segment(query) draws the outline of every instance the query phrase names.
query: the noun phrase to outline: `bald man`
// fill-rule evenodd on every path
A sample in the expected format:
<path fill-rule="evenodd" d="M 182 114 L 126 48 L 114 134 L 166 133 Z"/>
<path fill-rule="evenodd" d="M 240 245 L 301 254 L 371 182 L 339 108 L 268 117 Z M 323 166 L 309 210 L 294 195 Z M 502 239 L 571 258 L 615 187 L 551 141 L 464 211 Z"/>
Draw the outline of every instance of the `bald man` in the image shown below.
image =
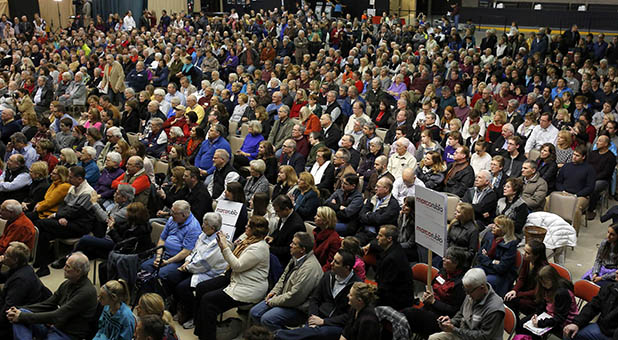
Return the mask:
<path fill-rule="evenodd" d="M 416 176 L 413 168 L 405 168 L 402 172 L 402 176 L 396 179 L 393 184 L 392 196 L 397 200 L 400 206 L 403 206 L 405 198 L 411 196 L 415 196 L 415 190 L 417 186 L 425 187 L 424 183 L 419 179 Z"/>

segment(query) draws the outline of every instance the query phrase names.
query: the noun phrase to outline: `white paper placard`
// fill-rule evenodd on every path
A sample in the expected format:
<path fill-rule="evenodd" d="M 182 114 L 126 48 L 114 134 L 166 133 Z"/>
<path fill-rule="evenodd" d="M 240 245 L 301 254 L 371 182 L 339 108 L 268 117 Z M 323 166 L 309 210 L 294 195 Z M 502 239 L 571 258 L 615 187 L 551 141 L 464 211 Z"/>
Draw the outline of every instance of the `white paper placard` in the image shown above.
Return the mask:
<path fill-rule="evenodd" d="M 235 226 L 239 215 L 242 208 L 242 204 L 240 203 L 227 200 L 220 200 L 217 204 L 215 212 L 218 213 L 222 216 L 222 225 L 221 229 L 224 233 L 229 242 L 232 242 L 232 239 L 235 232 Z"/>
<path fill-rule="evenodd" d="M 420 186 L 416 188 L 415 195 L 415 242 L 423 246 L 440 256 L 444 256 L 446 248 L 447 230 L 447 195 Z"/>

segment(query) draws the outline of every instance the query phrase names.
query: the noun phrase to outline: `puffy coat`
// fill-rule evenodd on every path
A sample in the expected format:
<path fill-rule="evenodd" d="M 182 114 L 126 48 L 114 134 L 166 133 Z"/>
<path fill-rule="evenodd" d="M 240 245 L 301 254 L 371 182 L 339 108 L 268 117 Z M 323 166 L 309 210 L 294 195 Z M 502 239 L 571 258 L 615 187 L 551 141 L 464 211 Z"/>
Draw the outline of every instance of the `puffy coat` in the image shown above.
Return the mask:
<path fill-rule="evenodd" d="M 555 214 L 546 212 L 534 212 L 536 213 L 529 214 L 525 226 L 538 226 L 548 230 L 544 240 L 545 247 L 549 249 L 554 249 L 566 246 L 570 246 L 572 247 L 576 246 L 577 240 L 576 232 L 574 228 L 559 216 Z"/>

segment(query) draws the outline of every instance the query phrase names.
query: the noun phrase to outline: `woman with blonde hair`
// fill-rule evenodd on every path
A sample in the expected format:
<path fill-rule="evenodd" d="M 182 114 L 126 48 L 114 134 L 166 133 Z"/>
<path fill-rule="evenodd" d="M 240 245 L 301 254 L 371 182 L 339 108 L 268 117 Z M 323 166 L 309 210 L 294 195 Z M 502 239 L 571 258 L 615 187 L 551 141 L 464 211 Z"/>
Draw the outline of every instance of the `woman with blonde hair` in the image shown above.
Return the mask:
<path fill-rule="evenodd" d="M 320 205 L 319 196 L 319 191 L 315 185 L 314 179 L 311 173 L 304 171 L 298 177 L 298 183 L 297 188 L 290 196 L 295 207 L 294 210 L 302 217 L 304 221 L 310 220 L 314 217 L 318 207 Z"/>
<path fill-rule="evenodd" d="M 316 132 L 321 131 L 321 127 L 320 120 L 312 111 L 308 106 L 303 106 L 300 110 L 300 118 L 301 124 L 306 128 L 304 133 L 307 137 L 311 132 Z"/>
<path fill-rule="evenodd" d="M 64 166 L 68 168 L 69 168 L 77 164 L 77 157 L 73 149 L 69 148 L 62 148 L 60 152 L 60 159 L 58 165 Z"/>
<path fill-rule="evenodd" d="M 62 203 L 71 185 L 68 181 L 69 172 L 67 167 L 59 165 L 52 170 L 50 177 L 52 184 L 48 187 L 42 200 L 38 201 L 33 208 L 36 213 L 28 213 L 28 217 L 32 220 L 43 219 L 56 212 L 60 203 Z"/>
<path fill-rule="evenodd" d="M 163 298 L 159 295 L 155 293 L 146 293 L 141 296 L 135 310 L 137 318 L 148 315 L 154 315 L 160 317 L 164 321 L 166 325 L 164 333 L 164 339 L 170 340 L 174 339 L 178 340 L 173 324 L 173 318 L 169 311 L 165 310 L 165 304 Z"/>
<path fill-rule="evenodd" d="M 494 223 L 489 225 L 490 231 L 485 233 L 477 256 L 479 267 L 483 269 L 487 275 L 487 280 L 492 286 L 497 294 L 502 297 L 510 290 L 517 275 L 515 264 L 518 241 L 514 233 L 514 221 L 503 215 L 499 215 L 494 219 Z"/>
<path fill-rule="evenodd" d="M 493 122 L 488 125 L 486 129 L 485 141 L 491 143 L 495 142 L 501 135 L 502 131 L 502 127 L 506 122 L 506 115 L 503 110 L 499 110 L 494 113 Z"/>
<path fill-rule="evenodd" d="M 120 154 L 122 159 L 119 165 L 119 167 L 124 168 L 127 161 L 130 156 L 129 153 L 129 144 L 121 138 L 116 144 L 114 147 L 114 151 Z"/>
<path fill-rule="evenodd" d="M 377 293 L 378 287 L 374 285 L 362 282 L 355 282 L 350 290 L 348 297 L 348 303 L 350 306 L 349 317 L 341 336 L 341 340 L 376 339 L 380 338 L 380 323 L 375 313 L 374 306 L 378 298 Z"/>
<path fill-rule="evenodd" d="M 112 280 L 107 282 L 102 286 L 98 296 L 100 304 L 104 307 L 98 323 L 99 328 L 93 340 L 131 340 L 134 334 L 136 323 L 135 318 L 128 304 L 130 297 L 130 290 L 126 281 L 121 280 Z"/>
<path fill-rule="evenodd" d="M 572 133 L 566 130 L 560 130 L 556 142 L 556 162 L 560 168 L 571 161 L 573 153 L 572 142 L 573 144 L 573 138 Z"/>
<path fill-rule="evenodd" d="M 277 183 L 274 187 L 271 198 L 271 202 L 275 198 L 280 195 L 290 195 L 293 191 L 297 189 L 298 179 L 295 170 L 292 166 L 286 165 L 281 165 L 279 169 L 277 177 Z"/>
<path fill-rule="evenodd" d="M 335 230 L 335 226 L 337 222 L 337 216 L 335 212 L 332 208 L 325 206 L 320 206 L 317 210 L 314 220 L 316 227 L 313 231 L 314 239 L 315 241 L 313 250 L 314 254 L 322 266 L 323 271 L 327 271 L 326 267 L 332 260 L 334 256 L 341 246 L 341 240 L 339 235 Z"/>
<path fill-rule="evenodd" d="M 32 112 L 26 112 L 22 114 L 22 123 L 23 127 L 21 131 L 26 136 L 27 140 L 31 140 L 34 136 L 38 130 L 38 124 L 39 122 L 37 117 L 33 110 Z"/>

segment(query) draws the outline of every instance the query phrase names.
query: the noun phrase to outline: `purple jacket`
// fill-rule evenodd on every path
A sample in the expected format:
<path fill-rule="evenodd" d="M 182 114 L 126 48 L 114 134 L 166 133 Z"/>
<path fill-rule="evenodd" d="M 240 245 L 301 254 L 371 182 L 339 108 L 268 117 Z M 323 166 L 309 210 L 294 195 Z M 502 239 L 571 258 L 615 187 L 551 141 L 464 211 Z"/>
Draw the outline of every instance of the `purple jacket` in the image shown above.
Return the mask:
<path fill-rule="evenodd" d="M 99 195 L 101 195 L 101 199 L 111 199 L 113 196 L 115 190 L 111 187 L 113 179 L 114 180 L 124 173 L 124 170 L 121 168 L 117 168 L 111 172 L 106 168 L 104 168 L 101 173 L 101 175 L 98 180 L 94 188 Z"/>

